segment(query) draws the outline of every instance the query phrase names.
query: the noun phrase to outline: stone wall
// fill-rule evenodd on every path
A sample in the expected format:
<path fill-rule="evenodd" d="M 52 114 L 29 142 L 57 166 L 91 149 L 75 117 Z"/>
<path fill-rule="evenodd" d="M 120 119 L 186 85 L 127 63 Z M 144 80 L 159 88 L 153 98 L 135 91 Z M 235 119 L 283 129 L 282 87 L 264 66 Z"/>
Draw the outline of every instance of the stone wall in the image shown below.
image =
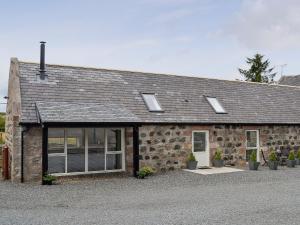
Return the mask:
<path fill-rule="evenodd" d="M 33 127 L 31 128 L 25 132 L 24 137 L 24 181 L 41 181 L 42 175 L 42 128 L 38 127 Z"/>
<path fill-rule="evenodd" d="M 126 173 L 130 175 L 133 174 L 133 128 L 126 128 L 125 131 L 125 161 Z"/>
<path fill-rule="evenodd" d="M 18 60 L 12 57 L 9 74 L 8 91 L 8 96 L 9 98 L 7 103 L 6 114 L 6 125 L 5 129 L 6 135 L 6 140 L 5 144 L 9 147 L 10 161 L 10 176 L 13 181 L 20 181 L 20 169 L 21 161 L 20 163 L 21 156 L 20 158 L 21 152 L 21 128 L 19 125 L 21 110 L 21 99 L 20 90 L 19 73 Z"/>
<path fill-rule="evenodd" d="M 140 129 L 140 166 L 150 166 L 160 171 L 172 170 L 186 167 L 186 162 L 188 154 L 192 151 L 192 131 L 197 130 L 209 130 L 209 136 L 210 158 L 211 160 L 217 148 L 221 148 L 227 163 L 233 163 L 236 165 L 245 165 L 246 149 L 246 130 L 259 130 L 260 136 L 260 146 L 267 156 L 271 146 L 273 149 L 282 148 L 292 148 L 300 146 L 300 126 L 248 126 L 226 125 L 196 126 L 185 126 L 169 125 L 167 126 L 142 126 Z"/>

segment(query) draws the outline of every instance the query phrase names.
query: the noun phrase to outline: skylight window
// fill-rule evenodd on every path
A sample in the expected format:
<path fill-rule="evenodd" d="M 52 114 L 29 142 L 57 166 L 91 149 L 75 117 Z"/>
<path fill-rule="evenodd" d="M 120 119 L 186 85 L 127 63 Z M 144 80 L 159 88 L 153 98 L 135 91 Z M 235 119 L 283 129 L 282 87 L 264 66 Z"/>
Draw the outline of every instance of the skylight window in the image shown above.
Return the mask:
<path fill-rule="evenodd" d="M 142 96 L 147 106 L 149 111 L 152 112 L 150 111 L 154 112 L 157 111 L 162 111 L 162 109 L 160 105 L 155 96 L 155 94 L 144 94 L 146 93 L 142 94 Z"/>
<path fill-rule="evenodd" d="M 217 113 L 226 113 L 226 111 L 225 110 L 216 97 L 206 97 L 207 100 L 212 107 L 215 111 Z"/>

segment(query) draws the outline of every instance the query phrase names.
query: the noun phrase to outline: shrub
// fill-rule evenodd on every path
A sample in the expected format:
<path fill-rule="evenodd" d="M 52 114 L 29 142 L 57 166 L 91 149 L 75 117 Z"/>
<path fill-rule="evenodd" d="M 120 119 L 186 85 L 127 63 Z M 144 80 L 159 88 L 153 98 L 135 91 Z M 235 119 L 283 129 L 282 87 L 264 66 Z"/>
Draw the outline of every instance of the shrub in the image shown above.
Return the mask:
<path fill-rule="evenodd" d="M 143 179 L 148 176 L 153 175 L 154 171 L 153 168 L 146 166 L 144 167 L 143 167 L 139 170 L 137 174 L 138 176 L 138 178 Z"/>
<path fill-rule="evenodd" d="M 50 175 L 44 175 L 43 178 L 44 185 L 45 184 L 51 185 L 54 180 L 55 182 L 56 178 L 57 177 Z"/>
<path fill-rule="evenodd" d="M 137 172 L 137 175 L 139 179 L 144 179 L 146 176 L 146 172 L 142 170 L 141 170 Z"/>
<path fill-rule="evenodd" d="M 289 152 L 288 159 L 289 160 L 295 160 L 295 155 L 294 150 L 292 150 Z"/>
<path fill-rule="evenodd" d="M 300 159 L 300 149 L 298 149 L 296 157 L 299 159 Z"/>
<path fill-rule="evenodd" d="M 153 175 L 154 171 L 153 168 L 149 167 L 150 166 L 145 166 L 144 168 L 143 166 L 141 170 L 145 171 L 146 175 L 148 176 Z"/>
<path fill-rule="evenodd" d="M 250 161 L 255 162 L 257 161 L 257 155 L 256 150 L 253 150 L 250 156 Z"/>
<path fill-rule="evenodd" d="M 272 150 L 269 155 L 269 160 L 272 161 L 278 161 L 277 158 L 276 152 L 273 150 Z"/>
<path fill-rule="evenodd" d="M 218 148 L 214 156 L 214 160 L 222 160 L 222 152 L 220 148 Z"/>
<path fill-rule="evenodd" d="M 188 161 L 196 161 L 196 159 L 193 153 L 190 153 L 188 157 Z"/>

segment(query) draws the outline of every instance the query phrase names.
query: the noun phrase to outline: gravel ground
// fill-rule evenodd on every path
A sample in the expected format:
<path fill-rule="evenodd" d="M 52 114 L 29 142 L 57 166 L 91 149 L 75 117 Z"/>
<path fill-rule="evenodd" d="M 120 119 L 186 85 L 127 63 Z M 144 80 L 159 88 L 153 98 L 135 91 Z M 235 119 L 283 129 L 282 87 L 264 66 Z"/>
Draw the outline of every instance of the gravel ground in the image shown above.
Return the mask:
<path fill-rule="evenodd" d="M 300 225 L 300 167 L 292 169 L 282 168 L 277 171 L 271 171 L 264 169 L 258 172 L 248 171 L 225 174 L 220 174 L 205 176 L 182 171 L 169 172 L 165 174 L 154 176 L 144 180 L 140 180 L 133 178 L 110 178 L 73 180 L 65 181 L 61 184 L 52 186 L 45 186 L 29 184 L 13 184 L 9 182 L 0 182 L 0 225 L 12 224 L 41 225 L 52 224 L 59 225 L 66 224 L 71 225 L 108 224 L 133 225 L 186 224 L 190 225 L 197 224 L 220 224 L 224 225 L 229 224 L 257 225 L 279 224 Z"/>

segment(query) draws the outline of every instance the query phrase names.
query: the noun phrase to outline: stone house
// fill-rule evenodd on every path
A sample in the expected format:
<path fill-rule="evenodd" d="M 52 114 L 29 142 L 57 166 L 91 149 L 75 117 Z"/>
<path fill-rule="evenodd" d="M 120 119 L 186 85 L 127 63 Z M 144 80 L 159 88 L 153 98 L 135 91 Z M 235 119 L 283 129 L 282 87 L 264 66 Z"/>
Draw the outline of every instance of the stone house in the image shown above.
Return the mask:
<path fill-rule="evenodd" d="M 300 88 L 286 85 L 273 85 L 234 81 L 172 75 L 56 65 L 44 65 L 44 43 L 41 44 L 41 63 L 22 62 L 15 58 L 11 59 L 9 79 L 6 130 L 6 141 L 10 154 L 10 172 L 12 181 L 41 181 L 43 174 L 54 174 L 58 176 L 121 172 L 135 175 L 139 168 L 146 165 L 152 166 L 158 171 L 164 171 L 185 168 L 188 154 L 193 152 L 199 162 L 197 166 L 210 166 L 212 157 L 217 148 L 222 149 L 227 164 L 244 165 L 252 151 L 268 151 L 271 147 L 280 148 L 300 146 Z"/>

